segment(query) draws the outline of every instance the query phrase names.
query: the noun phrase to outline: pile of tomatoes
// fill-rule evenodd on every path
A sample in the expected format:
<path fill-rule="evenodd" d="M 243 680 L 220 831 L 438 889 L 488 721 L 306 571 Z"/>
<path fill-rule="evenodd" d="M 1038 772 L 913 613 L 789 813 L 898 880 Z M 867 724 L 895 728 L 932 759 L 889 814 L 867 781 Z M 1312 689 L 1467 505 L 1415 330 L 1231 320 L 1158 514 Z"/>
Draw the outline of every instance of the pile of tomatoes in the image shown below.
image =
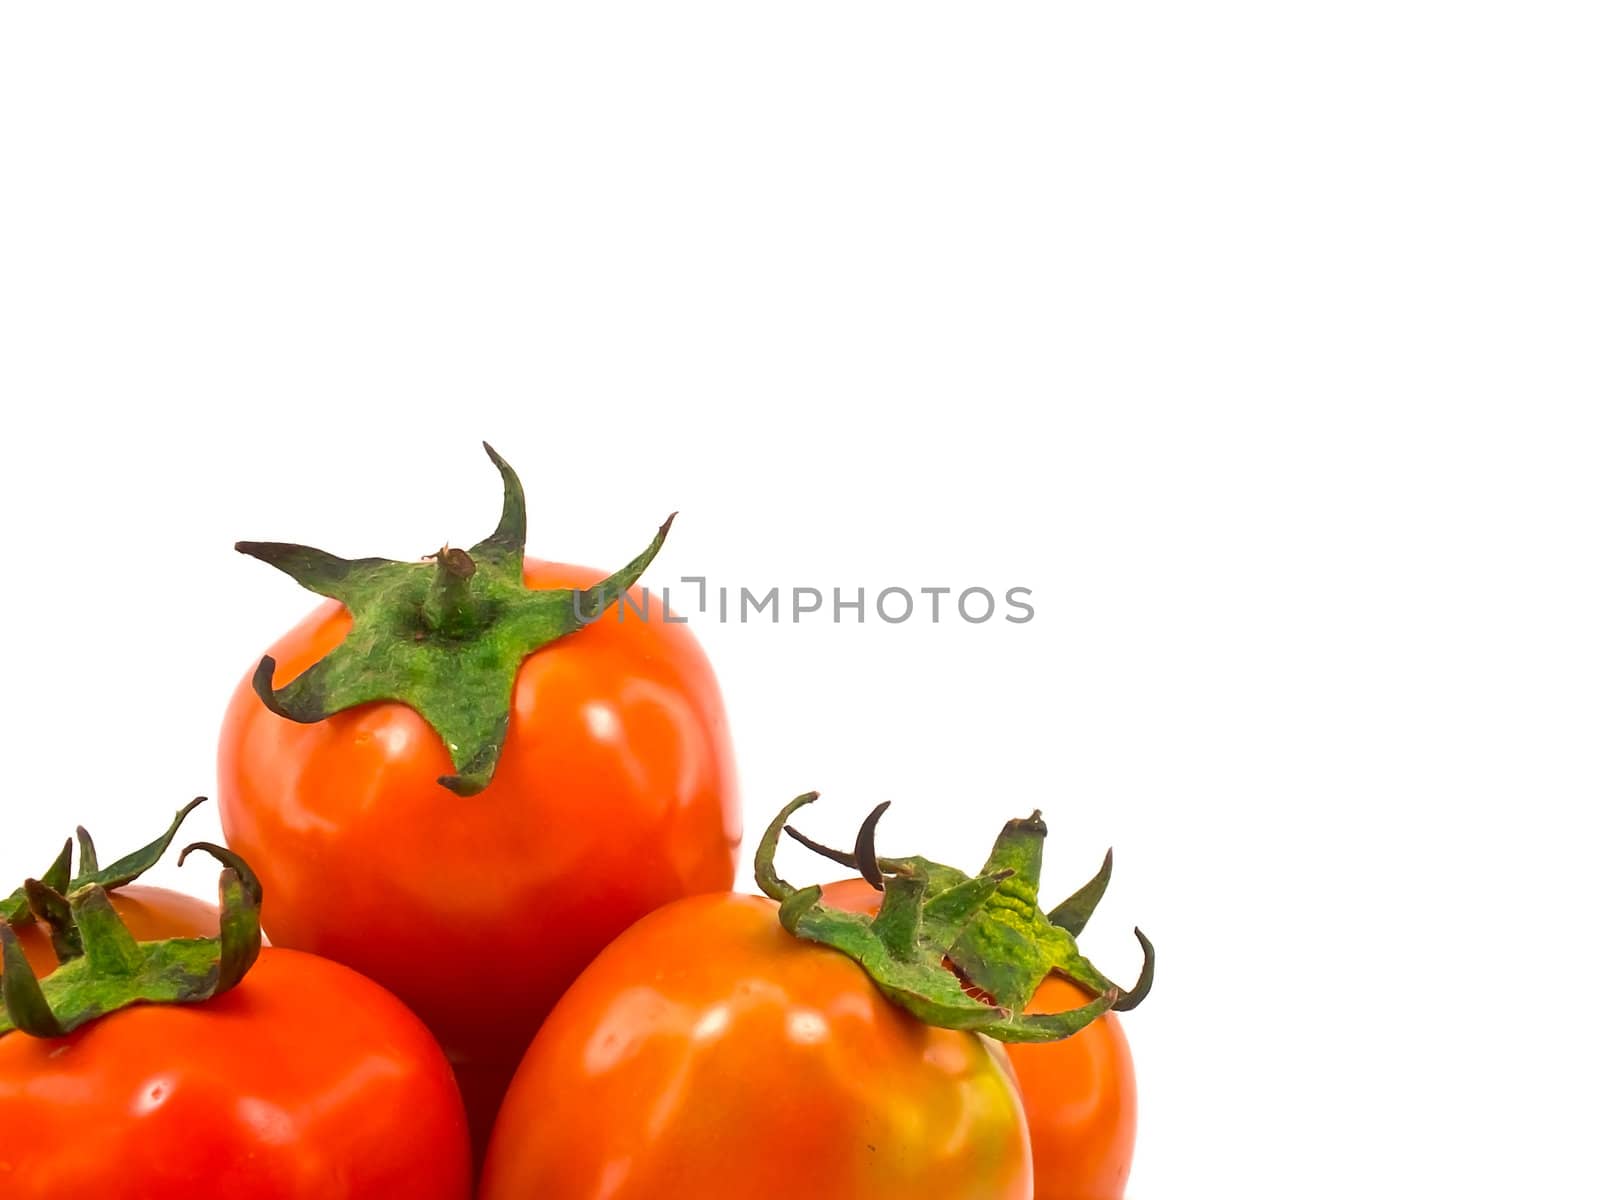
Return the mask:
<path fill-rule="evenodd" d="M 659 1197 L 1117 1200 L 1130 1170 L 1135 1120 L 1133 1063 L 1108 990 L 1087 1025 L 1065 1040 L 1001 1045 L 971 1023 L 952 1029 L 919 1018 L 884 980 L 896 970 L 793 932 L 799 902 L 730 892 L 742 832 L 729 733 L 713 671 L 688 628 L 620 602 L 662 541 L 615 575 L 523 558 L 524 498 L 514 472 L 490 450 L 507 492 L 500 527 L 480 544 L 413 563 L 338 559 L 297 545 L 240 543 L 327 598 L 243 679 L 224 716 L 219 757 L 224 876 L 221 907 L 133 881 L 167 849 L 177 831 L 103 869 L 88 834 L 0 907 L 0 1195 L 12 1200 L 226 1197 L 334 1200 L 640 1200 Z M 896 872 L 921 875 L 921 860 L 879 860 L 865 826 L 863 844 L 835 857 L 854 876 L 803 896 L 855 931 L 887 928 Z M 1090 975 L 1049 970 L 1025 1011 L 1081 1010 L 1098 998 Z M 945 958 L 956 991 L 994 1007 L 993 990 Z M 968 884 L 999 896 L 1010 869 Z M 939 883 L 936 872 L 922 920 L 933 928 Z"/>

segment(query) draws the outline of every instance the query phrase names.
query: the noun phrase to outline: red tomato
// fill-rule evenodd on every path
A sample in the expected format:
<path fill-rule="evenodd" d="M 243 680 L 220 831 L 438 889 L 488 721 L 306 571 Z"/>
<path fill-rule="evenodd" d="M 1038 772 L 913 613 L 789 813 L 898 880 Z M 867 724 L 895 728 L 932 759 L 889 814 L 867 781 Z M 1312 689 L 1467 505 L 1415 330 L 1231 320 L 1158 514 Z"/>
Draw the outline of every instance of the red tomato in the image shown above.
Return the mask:
<path fill-rule="evenodd" d="M 182 937 L 215 937 L 218 932 L 219 917 L 216 905 L 175 891 L 131 883 L 109 893 L 113 907 L 137 941 L 151 941 Z M 38 922 L 31 922 L 15 930 L 19 942 L 36 974 L 42 978 L 55 969 L 58 963 L 46 929 Z"/>
<path fill-rule="evenodd" d="M 1070 1038 L 1052 1043 L 1006 1045 L 1026 1111 L 1033 1158 L 1035 1200 L 1121 1200 L 1131 1166 L 1136 1126 L 1136 1093 L 1133 1064 L 1123 1026 L 1115 1013 L 1107 1013 Z M 1053 975 L 1046 979 L 1027 1007 L 1028 1012 L 1057 1012 L 1079 1007 L 1092 998 L 1069 980 Z M 839 909 L 875 914 L 882 895 L 858 877 L 826 885 L 823 901 Z"/>
<path fill-rule="evenodd" d="M 110 1200 L 467 1200 L 472 1185 L 465 1119 L 446 1061 L 422 1024 L 382 988 L 340 965 L 292 951 L 267 949 L 238 987 L 199 1005 L 138 1005 L 101 1018 L 60 1039 L 38 1039 L 16 1032 L 0 1037 L 0 1171 L 5 1200 L 55 1200 L 75 1196 Z"/>
<path fill-rule="evenodd" d="M 843 954 L 797 940 L 779 926 L 776 904 L 763 898 L 727 894 L 683 900 L 640 921 L 607 948 L 576 981 L 535 1038 L 504 1103 L 491 1145 L 479 1200 L 659 1200 L 664 1197 L 727 1196 L 804 1200 L 905 1196 L 926 1200 L 1028 1200 L 1033 1194 L 1024 1120 L 1008 1068 L 994 1044 L 975 1035 L 925 1026 L 886 1000 L 866 975 Z"/>
<path fill-rule="evenodd" d="M 416 711 L 397 703 L 372 703 L 305 725 L 268 712 L 246 678 L 231 700 L 221 737 L 219 767 L 220 814 L 229 844 L 251 861 L 265 887 L 263 925 L 275 945 L 304 949 L 344 962 L 390 988 L 428 1023 L 460 1068 L 486 1128 L 502 1086 L 547 1012 L 586 964 L 613 938 L 650 910 L 690 893 L 726 890 L 732 881 L 740 833 L 732 753 L 720 696 L 710 666 L 686 625 L 661 621 L 658 598 L 650 620 L 615 611 L 528 657 L 516 677 L 508 738 L 493 780 L 480 794 L 463 798 L 438 785 L 453 768 L 441 739 Z M 347 611 L 332 602 L 315 611 L 271 648 L 277 686 L 295 678 L 339 643 L 351 625 Z M 603 576 L 586 568 L 528 561 L 523 578 L 529 588 L 585 587 Z"/>

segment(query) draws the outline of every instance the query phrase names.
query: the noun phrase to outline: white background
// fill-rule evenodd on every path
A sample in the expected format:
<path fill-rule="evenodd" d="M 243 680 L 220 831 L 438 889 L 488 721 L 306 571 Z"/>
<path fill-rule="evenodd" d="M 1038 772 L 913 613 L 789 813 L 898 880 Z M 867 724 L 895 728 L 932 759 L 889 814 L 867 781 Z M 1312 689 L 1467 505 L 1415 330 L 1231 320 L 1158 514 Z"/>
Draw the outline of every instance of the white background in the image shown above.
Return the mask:
<path fill-rule="evenodd" d="M 1065 895 L 1115 843 L 1118 875 L 1085 944 L 1113 975 L 1136 971 L 1135 920 L 1162 953 L 1154 997 L 1128 1020 L 1144 1093 L 1134 1198 L 1593 1195 L 1593 872 L 1600 575 L 1596 560 L 1597 26 L 1590 5 L 1388 3 L 1059 6 L 575 6 L 563 16 L 474 6 L 10 6 L 0 21 L 0 530 L 7 774 L 0 879 L 37 871 L 80 819 L 116 854 L 212 781 L 215 733 L 228 690 L 310 598 L 229 546 L 238 537 L 310 541 L 338 552 L 409 557 L 492 528 L 499 492 L 476 441 L 493 440 L 530 484 L 534 553 L 610 567 L 628 559 L 668 510 L 683 514 L 652 575 L 750 587 L 1032 587 L 1032 623 L 695 624 L 726 689 L 751 824 L 800 789 L 823 788 L 810 827 L 841 839 L 878 799 L 895 799 L 883 844 L 975 865 L 1000 820 L 1042 805 L 1053 826 L 1045 891 Z M 157 878 L 209 894 L 209 875 L 161 870 Z"/>

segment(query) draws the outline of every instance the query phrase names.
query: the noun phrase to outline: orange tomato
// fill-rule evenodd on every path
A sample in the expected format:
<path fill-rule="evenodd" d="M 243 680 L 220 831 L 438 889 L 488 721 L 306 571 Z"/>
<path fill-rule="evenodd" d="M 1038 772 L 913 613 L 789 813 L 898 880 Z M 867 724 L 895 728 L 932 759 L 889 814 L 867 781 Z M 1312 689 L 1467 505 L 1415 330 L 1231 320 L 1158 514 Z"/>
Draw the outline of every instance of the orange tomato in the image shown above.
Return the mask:
<path fill-rule="evenodd" d="M 1005 1060 L 993 1043 L 975 1035 L 925 1026 L 888 1001 L 845 955 L 793 938 L 780 927 L 774 901 L 726 893 L 682 900 L 640 921 L 607 948 L 577 980 L 540 1030 L 521 1066 L 495 1126 L 479 1200 L 658 1200 L 662 1197 L 760 1197 L 764 1200 L 840 1200 L 913 1195 L 921 1200 L 1028 1200 L 1033 1194 L 1023 1114 Z"/>
<path fill-rule="evenodd" d="M 1032 1045 L 1015 1044 L 1004 1047 L 1013 1065 L 1028 1117 L 1035 1172 L 1035 1200 L 1121 1200 L 1131 1168 L 1137 1120 L 1136 1090 L 1132 1058 L 1122 1024 L 1115 1013 L 1106 1013 L 1082 1031 L 1061 1042 Z M 1090 1001 L 1089 994 L 1070 981 L 1055 975 L 1046 979 L 1027 1008 L 1034 1012 L 1056 1012 L 1080 1006 Z"/>
<path fill-rule="evenodd" d="M 1107 1013 L 1070 1038 L 1054 1043 L 1005 1045 L 1026 1111 L 1033 1161 L 1035 1200 L 1121 1200 L 1132 1164 L 1137 1114 L 1133 1061 L 1122 1025 L 1116 1013 Z M 1027 1012 L 1059 1012 L 1086 1004 L 1092 997 L 1072 982 L 1053 974 L 1045 980 L 1027 1007 Z M 863 880 L 854 877 L 825 886 L 823 901 L 840 909 L 875 914 L 882 895 Z"/>
<path fill-rule="evenodd" d="M 443 741 L 415 710 L 397 703 L 372 703 L 305 725 L 268 712 L 245 678 L 227 709 L 219 751 L 219 799 L 228 844 L 252 862 L 264 886 L 263 926 L 275 945 L 304 949 L 350 965 L 397 993 L 436 1032 L 475 1100 L 475 1119 L 486 1129 L 504 1084 L 548 1010 L 601 948 L 645 913 L 688 894 L 725 890 L 732 882 L 740 833 L 733 759 L 719 690 L 705 657 L 686 625 L 663 621 L 658 596 L 649 620 L 611 608 L 597 622 L 530 655 L 516 677 L 506 746 L 491 784 L 477 796 L 457 796 L 436 782 L 453 770 Z M 351 625 L 347 610 L 328 602 L 271 647 L 277 687 L 298 676 L 340 642 Z M 529 560 L 523 578 L 529 588 L 586 587 L 604 577 L 590 569 Z"/>

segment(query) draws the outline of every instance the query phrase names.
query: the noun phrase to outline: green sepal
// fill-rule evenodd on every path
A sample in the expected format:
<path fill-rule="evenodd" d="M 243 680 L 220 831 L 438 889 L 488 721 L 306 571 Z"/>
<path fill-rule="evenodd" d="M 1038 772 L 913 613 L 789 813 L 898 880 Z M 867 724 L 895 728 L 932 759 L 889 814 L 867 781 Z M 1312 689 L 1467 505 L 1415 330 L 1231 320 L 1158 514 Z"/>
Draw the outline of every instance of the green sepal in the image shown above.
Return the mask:
<path fill-rule="evenodd" d="M 238 542 L 236 549 L 279 568 L 309 590 L 339 601 L 351 613 L 352 627 L 337 647 L 282 687 L 273 687 L 276 660 L 264 656 L 251 681 L 266 708 L 285 719 L 308 724 L 374 700 L 398 702 L 417 710 L 443 740 L 455 771 L 437 782 L 461 796 L 475 795 L 491 782 L 509 729 L 513 685 L 521 664 L 536 651 L 592 623 L 639 579 L 662 545 L 674 518 L 670 515 L 643 553 L 615 574 L 586 589 L 530 589 L 523 584 L 526 502 L 523 487 L 511 467 L 485 442 L 485 450 L 501 474 L 504 488 L 502 515 L 494 532 L 467 551 L 446 547 L 420 563 L 371 558 L 348 560 L 308 547 L 282 543 Z"/>
<path fill-rule="evenodd" d="M 1051 923 L 1061 927 L 1075 938 L 1080 936 L 1098 905 L 1109 883 L 1113 866 L 1113 851 L 1108 848 L 1100 869 L 1088 882 L 1049 913 Z"/>
<path fill-rule="evenodd" d="M 75 890 L 66 899 L 81 954 L 61 965 L 42 981 L 36 977 L 8 920 L 0 919 L 0 1038 L 14 1031 L 41 1038 L 61 1037 L 100 1017 L 140 1003 L 189 1004 L 205 1001 L 236 986 L 257 958 L 261 946 L 259 882 L 241 858 L 221 848 L 201 843 L 184 850 L 204 849 L 224 863 L 219 882 L 221 913 L 219 936 L 211 938 L 187 938 L 138 943 L 114 911 L 105 886 L 96 882 Z"/>
<path fill-rule="evenodd" d="M 69 888 L 72 878 L 73 841 L 69 838 L 64 844 L 61 851 L 44 874 L 39 877 L 41 882 L 54 889 L 61 890 Z M 12 901 L 16 899 L 18 893 L 13 893 Z M 87 871 L 93 868 L 82 868 Z"/>
<path fill-rule="evenodd" d="M 27 879 L 23 886 L 30 908 L 36 919 L 42 921 L 49 932 L 53 951 L 59 963 L 64 963 L 83 954 L 83 949 L 76 925 L 72 918 L 70 903 L 62 893 L 42 880 Z"/>
<path fill-rule="evenodd" d="M 1134 931 L 1147 957 L 1138 983 L 1132 991 L 1117 987 L 1079 953 L 1073 934 L 1039 909 L 1038 892 L 1045 825 L 1039 813 L 1006 824 L 982 872 L 975 877 L 920 857 L 879 858 L 875 849 L 875 828 L 887 805 L 878 806 L 863 825 L 853 854 L 830 849 L 786 825 L 794 813 L 818 797 L 808 792 L 787 804 L 769 826 L 756 852 L 756 879 L 763 892 L 780 902 L 779 920 L 792 935 L 836 949 L 855 960 L 889 998 L 929 1025 L 981 1031 L 1003 1042 L 1047 1042 L 1073 1035 L 1109 1010 L 1127 1010 L 1143 1000 L 1153 981 L 1154 950 L 1141 932 Z M 823 905 L 819 887 L 796 889 L 777 875 L 774 863 L 778 842 L 784 832 L 830 860 L 854 867 L 886 896 L 876 918 Z M 1030 1014 L 1023 1011 L 1044 978 L 1055 971 L 1085 987 L 1095 996 L 1087 1005 L 1057 1013 Z M 1068 908 L 1066 919 L 1075 920 L 1080 909 Z"/>
<path fill-rule="evenodd" d="M 133 882 L 157 863 L 169 848 L 185 819 L 196 807 L 205 802 L 206 797 L 196 797 L 177 812 L 166 830 L 154 841 L 114 862 L 108 867 L 100 868 L 94 842 L 85 829 L 78 827 L 77 836 L 80 853 L 79 874 L 72 875 L 72 840 L 68 840 L 54 862 L 33 884 L 41 885 L 62 896 L 96 884 L 111 891 Z M 25 884 L 0 903 L 0 918 L 16 929 L 35 921 L 36 914 Z M 66 958 L 57 944 L 58 957 Z"/>
<path fill-rule="evenodd" d="M 86 874 L 92 874 L 99 871 L 97 848 L 89 832 L 81 825 L 76 828 L 76 836 L 79 848 L 80 871 Z"/>

